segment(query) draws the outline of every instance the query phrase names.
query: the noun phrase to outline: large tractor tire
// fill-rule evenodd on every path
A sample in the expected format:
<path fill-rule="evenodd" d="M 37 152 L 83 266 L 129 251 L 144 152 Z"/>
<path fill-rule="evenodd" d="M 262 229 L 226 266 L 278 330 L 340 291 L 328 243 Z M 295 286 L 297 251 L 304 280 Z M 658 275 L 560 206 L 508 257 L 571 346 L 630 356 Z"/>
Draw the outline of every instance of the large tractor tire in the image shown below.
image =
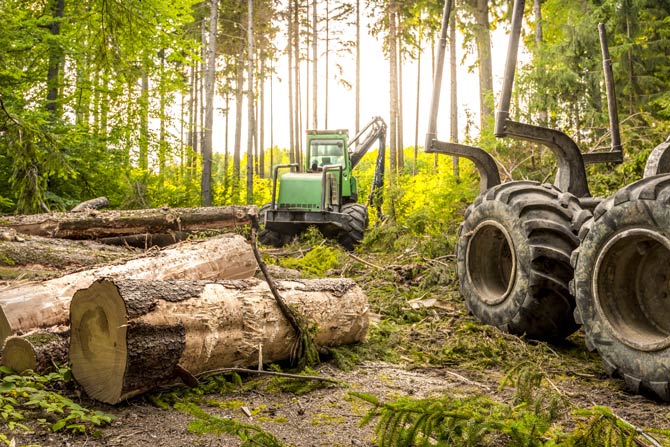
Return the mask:
<path fill-rule="evenodd" d="M 337 233 L 337 242 L 347 250 L 353 250 L 357 244 L 363 240 L 365 230 L 368 224 L 368 214 L 366 206 L 356 203 L 348 203 L 343 205 L 340 212 L 348 217 L 347 222 L 343 228 Z"/>
<path fill-rule="evenodd" d="M 573 333 L 578 327 L 573 318 L 575 303 L 569 291 L 569 283 L 574 276 L 570 261 L 571 252 L 579 245 L 577 235 L 581 225 L 592 215 L 581 207 L 577 198 L 550 185 L 527 181 L 515 181 L 496 186 L 481 194 L 466 211 L 464 221 L 460 228 L 457 249 L 457 262 L 460 292 L 464 296 L 467 308 L 481 321 L 510 333 L 543 340 L 559 340 Z"/>
<path fill-rule="evenodd" d="M 670 175 L 666 174 L 647 178 L 626 186 L 598 206 L 594 211 L 593 220 L 586 224 L 580 233 L 580 246 L 572 258 L 575 271 L 573 286 L 577 307 L 574 318 L 583 324 L 587 348 L 598 351 L 609 374 L 623 378 L 629 390 L 670 402 Z"/>
<path fill-rule="evenodd" d="M 263 228 L 263 223 L 265 220 L 265 216 L 266 212 L 271 208 L 271 204 L 264 204 L 259 211 L 259 219 L 261 224 L 261 228 L 258 234 L 258 239 L 262 244 L 271 246 L 279 248 L 289 243 L 291 239 L 291 236 L 271 230 Z"/>

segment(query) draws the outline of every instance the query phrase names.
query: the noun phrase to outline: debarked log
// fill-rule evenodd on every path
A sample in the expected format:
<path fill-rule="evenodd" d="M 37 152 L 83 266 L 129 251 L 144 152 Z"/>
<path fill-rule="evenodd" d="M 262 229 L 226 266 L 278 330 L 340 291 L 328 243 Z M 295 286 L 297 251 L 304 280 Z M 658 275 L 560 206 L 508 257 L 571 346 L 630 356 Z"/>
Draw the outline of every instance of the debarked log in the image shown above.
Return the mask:
<path fill-rule="evenodd" d="M 208 371 L 231 367 L 257 366 L 261 352 L 263 362 L 274 362 L 289 358 L 295 339 L 294 331 L 279 309 L 266 282 L 252 278 L 238 281 L 204 282 L 119 280 L 103 279 L 76 293 L 71 304 L 71 341 L 69 354 L 73 375 L 90 397 L 107 403 L 114 404 L 158 386 L 172 383 L 186 371 L 195 376 Z M 362 291 L 353 281 L 346 279 L 278 281 L 278 290 L 288 304 L 313 325 L 315 342 L 320 346 L 329 347 L 364 341 L 369 323 L 367 299 Z"/>
<path fill-rule="evenodd" d="M 215 230 L 249 224 L 259 214 L 256 206 L 222 206 L 220 207 L 183 208 L 165 208 L 137 210 L 86 210 L 81 212 L 57 213 L 0 217 L 0 226 L 12 228 L 20 233 L 48 237 L 71 239 L 95 239 L 140 234 L 166 233 L 170 231 L 194 231 Z"/>
<path fill-rule="evenodd" d="M 74 293 L 78 290 L 89 286 L 97 279 L 103 277 L 167 280 L 166 279 L 201 280 L 238 279 L 251 277 L 255 272 L 257 265 L 250 246 L 242 236 L 231 234 L 226 234 L 213 238 L 183 242 L 170 248 L 116 265 L 110 265 L 78 272 L 42 282 L 24 284 L 0 291 L 0 345 L 11 334 L 29 331 L 34 329 L 68 324 L 70 302 Z"/>

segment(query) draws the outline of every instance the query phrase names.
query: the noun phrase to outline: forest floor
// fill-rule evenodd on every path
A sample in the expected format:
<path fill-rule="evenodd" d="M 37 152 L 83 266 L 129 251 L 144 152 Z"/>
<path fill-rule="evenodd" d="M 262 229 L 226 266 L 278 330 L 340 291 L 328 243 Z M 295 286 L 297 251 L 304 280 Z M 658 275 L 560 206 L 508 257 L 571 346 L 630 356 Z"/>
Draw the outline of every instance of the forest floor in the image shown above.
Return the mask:
<path fill-rule="evenodd" d="M 646 433 L 636 439 L 637 445 L 669 445 L 668 438 L 653 434 L 670 426 L 670 406 L 625 392 L 623 380 L 608 378 L 596 354 L 587 351 L 580 331 L 558 346 L 525 340 L 479 324 L 467 313 L 457 288 L 454 260 L 450 255 L 431 256 L 425 247 L 407 247 L 393 254 L 360 250 L 352 256 L 328 245 L 292 245 L 280 250 L 265 250 L 267 261 L 297 268 L 306 276 L 345 276 L 354 278 L 367 293 L 374 317 L 367 344 L 337 349 L 331 358 L 305 372 L 337 381 L 300 380 L 273 376 L 233 375 L 211 377 L 194 390 L 183 387 L 160 390 L 113 407 L 88 400 L 71 381 L 64 384 L 61 393 L 84 407 L 113 416 L 111 422 L 98 427 L 85 422 L 81 433 L 50 430 L 58 415 L 32 416 L 22 421 L 29 429 L 1 427 L 0 437 L 7 445 L 74 446 L 230 446 L 265 445 L 306 447 L 311 446 L 377 446 L 384 428 L 377 417 L 365 418 L 375 407 L 370 403 L 371 395 L 386 403 L 402 398 L 457 403 L 463 410 L 471 399 L 485 398 L 476 405 L 495 405 L 485 417 L 498 417 L 503 425 L 515 418 L 522 420 L 530 413 L 519 413 L 523 375 L 537 378 L 529 392 L 537 397 L 539 391 L 561 402 L 555 421 L 546 435 L 595 428 L 600 420 L 608 417 L 627 428 L 634 427 Z M 514 436 L 498 435 L 483 438 L 473 445 L 514 445 Z M 605 445 L 596 432 L 590 445 Z M 546 409 L 548 400 L 536 398 L 535 403 Z M 232 435 L 226 421 L 235 421 Z M 440 445 L 465 445 L 457 442 Z M 289 372 L 285 365 L 275 366 Z"/>

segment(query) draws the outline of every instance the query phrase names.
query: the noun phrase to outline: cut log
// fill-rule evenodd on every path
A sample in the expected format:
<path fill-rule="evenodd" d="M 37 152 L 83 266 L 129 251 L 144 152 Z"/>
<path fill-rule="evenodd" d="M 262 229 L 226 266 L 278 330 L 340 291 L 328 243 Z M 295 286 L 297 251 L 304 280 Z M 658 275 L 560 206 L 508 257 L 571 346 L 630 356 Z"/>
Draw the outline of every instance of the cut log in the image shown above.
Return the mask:
<path fill-rule="evenodd" d="M 77 290 L 88 287 L 97 279 L 103 277 L 147 279 L 159 279 L 210 280 L 247 278 L 253 275 L 257 267 L 253 254 L 247 242 L 241 235 L 226 234 L 215 238 L 184 242 L 162 251 L 156 251 L 155 255 L 131 260 L 122 264 L 106 266 L 74 273 L 43 282 L 24 284 L 0 291 L 0 344 L 12 333 L 25 332 L 35 329 L 67 324 L 69 307 L 72 296 Z"/>
<path fill-rule="evenodd" d="M 107 403 L 114 404 L 161 385 L 172 383 L 186 371 L 195 376 L 213 370 L 229 367 L 246 367 L 259 364 L 259 351 L 263 362 L 273 362 L 289 358 L 296 336 L 276 303 L 266 282 L 252 278 L 240 281 L 204 282 L 119 280 L 103 279 L 76 293 L 72 301 L 70 359 L 73 375 L 90 397 Z M 286 302 L 315 327 L 314 339 L 318 345 L 328 347 L 364 341 L 368 326 L 368 308 L 366 296 L 353 281 L 346 279 L 279 281 L 278 287 Z"/>
<path fill-rule="evenodd" d="M 105 197 L 100 197 L 92 199 L 80 203 L 71 209 L 70 212 L 80 212 L 93 209 L 95 210 L 107 207 L 109 204 L 109 200 Z"/>
<path fill-rule="evenodd" d="M 111 246 L 91 241 L 75 241 L 63 239 L 55 239 L 36 236 L 27 236 L 16 234 L 14 240 L 0 240 L 0 266 L 11 267 L 38 265 L 59 270 L 71 268 L 91 267 L 96 265 L 109 263 L 128 259 L 142 253 L 138 250 Z"/>
<path fill-rule="evenodd" d="M 0 217 L 0 226 L 12 228 L 20 233 L 48 237 L 72 239 L 95 239 L 137 234 L 165 233 L 169 231 L 191 231 L 214 230 L 250 224 L 253 217 L 259 214 L 256 206 L 226 206 L 220 207 L 186 208 L 168 208 L 137 210 L 90 210 L 74 213 L 55 213 Z"/>
<path fill-rule="evenodd" d="M 102 238 L 96 240 L 103 244 L 134 247 L 143 249 L 147 249 L 153 247 L 166 247 L 185 240 L 187 239 L 190 233 L 184 232 L 172 232 L 168 233 L 144 234 Z"/>
<path fill-rule="evenodd" d="M 19 373 L 31 370 L 41 374 L 49 373 L 57 368 L 55 367 L 66 365 L 68 360 L 69 330 L 63 327 L 59 327 L 46 330 L 41 330 L 22 336 L 12 336 L 7 338 L 4 345 L 2 355 L 2 364 Z"/>

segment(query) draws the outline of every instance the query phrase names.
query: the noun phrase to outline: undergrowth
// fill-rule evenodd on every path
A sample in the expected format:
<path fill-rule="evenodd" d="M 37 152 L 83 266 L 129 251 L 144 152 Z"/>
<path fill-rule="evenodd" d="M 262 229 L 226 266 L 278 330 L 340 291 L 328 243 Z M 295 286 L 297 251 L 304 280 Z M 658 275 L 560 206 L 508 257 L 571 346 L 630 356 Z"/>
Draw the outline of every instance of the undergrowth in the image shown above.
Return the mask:
<path fill-rule="evenodd" d="M 516 389 L 511 402 L 503 402 L 487 396 L 471 396 L 463 397 L 446 395 L 434 398 L 416 399 L 405 397 L 388 402 L 383 402 L 373 395 L 351 392 L 350 394 L 369 403 L 372 407 L 361 421 L 362 426 L 377 420 L 375 428 L 378 447 L 440 446 L 542 446 L 589 447 L 647 445 L 667 445 L 670 441 L 670 430 L 653 430 L 653 436 L 618 417 L 608 408 L 596 406 L 586 409 L 575 408 L 565 396 L 553 390 L 545 376 L 530 362 L 524 362 L 512 369 L 501 383 L 500 388 L 511 385 Z"/>
<path fill-rule="evenodd" d="M 102 412 L 88 409 L 68 398 L 63 395 L 64 388 L 73 385 L 71 373 L 68 368 L 61 368 L 57 371 L 43 376 L 35 374 L 16 375 L 10 368 L 2 366 L 0 370 L 0 415 L 2 423 L 8 433 L 19 431 L 25 433 L 29 433 L 38 428 L 42 427 L 54 432 L 86 433 L 95 434 L 93 428 L 106 425 L 112 421 L 113 417 Z M 8 445 L 12 444 L 8 436 L 4 435 L 0 439 Z"/>

